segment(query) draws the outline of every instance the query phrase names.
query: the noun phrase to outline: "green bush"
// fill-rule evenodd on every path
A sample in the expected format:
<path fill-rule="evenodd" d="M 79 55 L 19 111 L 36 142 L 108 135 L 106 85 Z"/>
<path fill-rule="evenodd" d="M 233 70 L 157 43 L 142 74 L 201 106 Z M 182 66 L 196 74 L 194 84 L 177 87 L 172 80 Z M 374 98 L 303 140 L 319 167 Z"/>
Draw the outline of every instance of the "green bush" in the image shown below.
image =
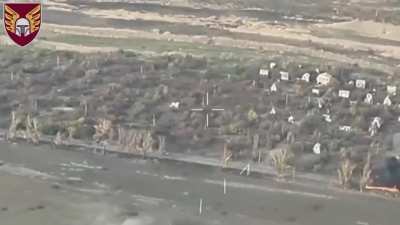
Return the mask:
<path fill-rule="evenodd" d="M 59 131 L 63 133 L 64 131 L 65 133 L 65 129 L 61 126 L 56 124 L 47 124 L 45 125 L 41 125 L 39 129 L 42 134 L 47 135 L 56 135 Z"/>
<path fill-rule="evenodd" d="M 301 134 L 306 134 L 310 135 L 314 133 L 315 130 L 321 128 L 322 124 L 324 124 L 322 117 L 314 115 L 308 117 L 301 123 L 300 128 L 299 130 Z"/>
<path fill-rule="evenodd" d="M 91 126 L 81 126 L 77 128 L 76 132 L 75 132 L 73 137 L 77 139 L 90 140 L 91 140 L 93 136 L 95 133 L 95 129 Z"/>

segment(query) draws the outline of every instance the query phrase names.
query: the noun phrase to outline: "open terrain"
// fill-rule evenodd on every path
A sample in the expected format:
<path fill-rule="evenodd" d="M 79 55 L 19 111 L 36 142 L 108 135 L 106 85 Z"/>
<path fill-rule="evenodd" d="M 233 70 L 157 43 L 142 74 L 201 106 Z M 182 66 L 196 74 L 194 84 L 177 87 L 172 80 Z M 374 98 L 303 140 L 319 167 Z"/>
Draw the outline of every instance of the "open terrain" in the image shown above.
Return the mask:
<path fill-rule="evenodd" d="M 166 136 L 166 150 L 220 158 L 224 143 L 232 141 L 229 147 L 234 159 L 243 160 L 257 159 L 267 163 L 270 149 L 290 148 L 295 154 L 297 169 L 322 172 L 335 175 L 338 159 L 343 149 L 353 149 L 356 162 L 362 162 L 367 152 L 373 149 L 388 151 L 396 150 L 392 136 L 400 130 L 398 119 L 397 96 L 391 96 L 392 107 L 379 106 L 386 98 L 386 85 L 397 83 L 399 54 L 399 28 L 395 2 L 369 1 L 346 2 L 336 1 L 212 1 L 208 2 L 186 1 L 48 1 L 44 6 L 42 27 L 39 39 L 26 49 L 17 52 L 8 38 L 2 35 L 2 64 L 3 94 L 2 112 L 6 117 L 14 110 L 22 116 L 27 113 L 39 119 L 41 133 L 55 135 L 59 132 L 70 138 L 80 138 L 91 141 L 96 133 L 94 127 L 100 118 L 110 121 L 113 127 L 107 144 L 122 144 L 118 128 L 150 130 L 156 140 L 158 135 Z M 206 91 L 211 95 L 210 105 L 225 108 L 224 112 L 210 114 L 211 129 L 205 129 L 205 115 L 190 110 L 204 106 Z M 316 88 L 315 77 L 321 72 L 331 73 L 340 82 L 331 87 L 322 88 L 320 97 L 311 93 L 311 89 Z M 385 118 L 384 126 L 376 137 L 369 137 L 370 122 L 376 117 Z M 269 94 L 269 88 L 277 82 L 282 71 L 289 71 L 291 81 L 279 83 L 279 94 Z M 367 89 L 357 90 L 347 84 L 355 79 L 367 79 Z M 268 79 L 261 79 L 258 70 L 269 67 L 271 63 L 277 63 Z M 353 91 L 350 101 L 341 100 L 336 93 L 341 89 L 349 89 Z M 325 152 L 324 156 L 312 156 L 312 147 L 317 141 L 321 143 Z M 366 94 L 375 90 L 374 106 L 362 105 Z M 337 130 L 344 124 L 354 127 L 350 136 Z M 297 82 L 304 73 L 310 73 L 313 78 L 311 83 Z M 329 126 L 321 116 L 329 114 L 334 120 Z M 173 101 L 182 104 L 177 111 L 170 108 Z M 291 114 L 297 120 L 295 125 L 286 121 Z M 7 128 L 11 122 L 4 117 L 2 127 Z M 268 115 L 272 108 L 278 111 L 278 116 Z M 258 136 L 258 147 L 254 148 L 254 136 Z M 358 106 L 349 107 L 356 101 Z"/>
<path fill-rule="evenodd" d="M 26 48 L 17 48 L 0 30 L 0 129 L 9 129 L 9 138 L 22 137 L 36 143 L 40 136 L 52 137 L 56 146 L 76 140 L 116 149 L 120 152 L 138 155 L 185 155 L 202 160 L 211 160 L 227 167 L 233 162 L 274 169 L 279 178 L 292 177 L 305 172 L 321 175 L 332 181 L 327 189 L 285 182 L 280 183 L 269 177 L 257 180 L 213 169 L 183 164 L 118 159 L 77 152 L 52 151 L 45 146 L 3 145 L 0 150 L 0 159 L 7 163 L 0 167 L 0 181 L 6 185 L 4 194 L 0 193 L 0 220 L 10 224 L 34 221 L 38 224 L 53 224 L 58 212 L 65 211 L 66 224 L 123 224 L 203 224 L 255 224 L 342 225 L 346 224 L 395 225 L 397 201 L 336 190 L 338 169 L 352 168 L 349 181 L 341 184 L 345 188 L 358 189 L 369 170 L 367 156 L 380 161 L 388 155 L 399 155 L 400 119 L 400 28 L 399 3 L 395 1 L 261 0 L 205 0 L 131 1 L 48 0 L 44 5 L 42 26 L 38 39 Z M 204 217 L 197 216 L 199 198 L 204 198 L 207 206 Z M 221 193 L 223 177 L 228 179 L 229 198 Z M 331 79 L 323 85 L 318 81 L 321 74 Z M 283 157 L 280 168 L 274 156 Z M 107 170 L 91 168 L 92 163 Z M 349 91 L 349 96 L 343 96 L 342 91 Z M 74 199 L 71 205 L 63 203 Z"/>
<path fill-rule="evenodd" d="M 143 225 L 182 225 L 230 224 L 271 225 L 307 225 L 312 224 L 341 225 L 346 224 L 353 225 L 368 224 L 391 225 L 397 224 L 397 215 L 398 201 L 375 196 L 357 195 L 345 192 L 328 190 L 322 187 L 311 188 L 288 183 L 277 183 L 270 179 L 257 180 L 211 168 L 168 162 L 155 162 L 138 159 L 123 159 L 116 157 L 95 155 L 81 151 L 69 151 L 51 148 L 47 146 L 34 147 L 23 144 L 9 144 L 1 143 L 0 158 L 5 161 L 0 168 L 0 183 L 2 187 L 0 194 L 0 218 L 3 225 L 10 225 L 28 223 L 34 225 L 74 224 L 79 225 Z M 199 215 L 199 202 L 202 198 L 204 202 L 202 216 Z M 223 178 L 227 180 L 227 193 L 223 194 Z"/>

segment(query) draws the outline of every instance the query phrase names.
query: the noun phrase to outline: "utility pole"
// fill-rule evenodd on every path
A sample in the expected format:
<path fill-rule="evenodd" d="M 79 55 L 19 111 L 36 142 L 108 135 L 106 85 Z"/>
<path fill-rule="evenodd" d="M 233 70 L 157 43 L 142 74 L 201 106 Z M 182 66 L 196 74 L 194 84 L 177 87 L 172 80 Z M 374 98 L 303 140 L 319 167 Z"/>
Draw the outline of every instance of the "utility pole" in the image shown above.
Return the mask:
<path fill-rule="evenodd" d="M 200 198 L 199 211 L 199 215 L 202 215 L 203 207 L 203 200 L 204 199 Z"/>
<path fill-rule="evenodd" d="M 224 177 L 224 190 L 223 188 L 224 192 L 224 195 L 226 195 L 227 191 L 226 184 L 226 180 Z"/>

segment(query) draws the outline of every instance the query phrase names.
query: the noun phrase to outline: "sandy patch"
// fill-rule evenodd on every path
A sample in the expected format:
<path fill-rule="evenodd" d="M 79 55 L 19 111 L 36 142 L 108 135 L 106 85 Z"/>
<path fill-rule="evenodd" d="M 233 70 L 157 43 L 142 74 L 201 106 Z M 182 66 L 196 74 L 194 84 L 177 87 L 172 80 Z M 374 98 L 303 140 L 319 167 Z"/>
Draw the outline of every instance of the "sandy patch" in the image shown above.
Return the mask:
<path fill-rule="evenodd" d="M 372 50 L 376 53 L 382 56 L 400 59 L 400 47 L 392 45 L 384 45 L 372 43 L 365 43 L 361 41 L 350 40 L 345 37 L 341 38 L 334 37 L 326 38 L 317 37 L 311 34 L 311 31 L 322 27 L 340 29 L 353 29 L 352 31 L 360 33 L 360 35 L 371 36 L 382 39 L 400 40 L 400 26 L 396 26 L 392 25 L 388 26 L 377 23 L 369 22 L 357 22 L 341 23 L 329 25 L 301 26 L 279 26 L 271 25 L 265 22 L 259 21 L 253 18 L 242 18 L 233 16 L 221 17 L 199 17 L 179 15 L 161 15 L 157 13 L 128 11 L 123 9 L 115 10 L 97 10 L 89 9 L 81 12 L 94 17 L 130 20 L 162 21 L 172 23 L 207 26 L 227 30 L 234 32 L 263 35 L 269 37 L 281 38 L 283 43 L 286 40 L 294 40 L 306 42 L 310 42 L 340 49 L 348 49 L 356 51 L 367 51 Z M 386 33 L 383 37 L 379 35 L 382 29 L 386 29 Z"/>
<path fill-rule="evenodd" d="M 254 41 L 240 40 L 224 37 L 214 37 L 213 40 L 215 46 L 233 47 L 238 48 L 255 49 L 259 50 L 261 49 L 280 52 L 290 52 L 296 54 L 307 55 L 318 58 L 322 58 L 343 63 L 356 63 L 362 67 L 374 69 L 391 74 L 395 71 L 393 67 L 377 63 L 371 63 L 370 61 L 358 58 L 353 58 L 348 56 L 335 53 L 312 49 L 305 47 L 294 46 L 278 43 L 258 42 Z M 194 36 L 170 34 L 155 35 L 154 32 L 150 32 L 125 29 L 103 28 L 92 28 L 80 26 L 70 26 L 50 24 L 46 24 L 45 30 L 60 34 L 69 34 L 90 36 L 97 37 L 120 38 L 142 38 L 159 40 L 172 41 L 206 44 L 209 40 L 209 37 L 203 36 Z M 79 46 L 77 50 L 81 52 L 106 51 L 118 50 L 116 48 L 104 47 L 89 47 Z M 400 58 L 400 48 L 385 46 L 389 52 L 395 53 L 399 53 L 397 56 Z M 65 46 L 57 44 L 57 49 L 64 50 L 68 50 L 68 48 L 77 47 L 65 44 Z M 41 44 L 55 45 L 56 44 L 48 41 L 42 41 Z"/>
<path fill-rule="evenodd" d="M 57 7 L 51 6 L 46 9 L 51 10 L 58 11 L 71 12 L 72 10 L 72 9 Z"/>
<path fill-rule="evenodd" d="M 64 3 L 64 1 L 57 1 L 47 0 L 44 4 L 46 7 L 47 5 L 47 10 L 55 10 L 66 11 L 70 11 L 78 9 L 77 7 Z"/>
<path fill-rule="evenodd" d="M 388 24 L 380 23 L 372 21 L 366 21 L 352 20 L 354 21 L 347 22 L 328 24 L 321 24 L 315 25 L 316 28 L 335 29 L 333 30 L 342 31 L 353 32 L 358 35 L 363 36 L 384 39 L 398 41 L 400 41 L 400 27 L 392 24 Z"/>
<path fill-rule="evenodd" d="M 114 10 L 106 10 L 90 9 L 85 10 L 81 10 L 82 13 L 93 17 L 98 17 L 111 19 L 130 20 L 138 20 L 157 21 L 186 24 L 193 25 L 210 25 L 219 26 L 219 24 L 229 25 L 234 26 L 247 21 L 251 21 L 255 22 L 258 20 L 251 18 L 243 18 L 231 15 L 227 16 L 223 16 L 215 17 L 217 16 L 205 17 L 199 17 L 187 15 L 172 14 L 164 15 L 158 14 L 160 13 L 146 12 L 130 11 L 122 9 Z"/>

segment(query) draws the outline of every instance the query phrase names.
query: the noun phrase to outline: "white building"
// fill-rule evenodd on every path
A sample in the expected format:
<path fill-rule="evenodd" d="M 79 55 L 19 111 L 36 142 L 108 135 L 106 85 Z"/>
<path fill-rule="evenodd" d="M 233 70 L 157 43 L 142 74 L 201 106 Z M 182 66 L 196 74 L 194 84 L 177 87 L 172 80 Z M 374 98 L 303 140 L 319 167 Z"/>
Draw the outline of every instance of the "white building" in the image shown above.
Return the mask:
<path fill-rule="evenodd" d="M 391 95 L 396 95 L 397 93 L 397 87 L 392 85 L 388 85 L 387 88 L 387 93 Z"/>
<path fill-rule="evenodd" d="M 381 128 L 381 127 L 383 123 L 383 121 L 381 117 L 374 117 L 373 122 L 372 120 L 372 124 L 376 126 L 378 129 Z"/>
<path fill-rule="evenodd" d="M 318 89 L 312 89 L 312 93 L 316 95 L 320 95 L 320 90 Z"/>
<path fill-rule="evenodd" d="M 288 118 L 288 122 L 293 124 L 295 121 L 293 116 L 291 114 Z"/>
<path fill-rule="evenodd" d="M 321 144 L 317 142 L 313 147 L 313 151 L 315 155 L 316 153 L 318 156 L 321 152 Z"/>
<path fill-rule="evenodd" d="M 350 91 L 348 90 L 339 90 L 338 94 L 339 96 L 340 97 L 345 98 L 349 98 L 350 96 Z"/>
<path fill-rule="evenodd" d="M 387 106 L 391 106 L 392 104 L 392 102 L 389 96 L 390 95 L 386 96 L 383 102 L 384 105 Z"/>
<path fill-rule="evenodd" d="M 373 95 L 371 93 L 367 93 L 365 98 L 364 99 L 364 103 L 369 104 L 373 104 Z"/>
<path fill-rule="evenodd" d="M 308 83 L 309 81 L 310 83 L 310 74 L 309 73 L 305 73 L 304 75 L 303 73 L 301 80 L 302 80 Z"/>
<path fill-rule="evenodd" d="M 329 123 L 333 122 L 332 121 L 332 119 L 330 115 L 328 114 L 323 114 L 324 120 Z"/>
<path fill-rule="evenodd" d="M 170 108 L 175 109 L 179 109 L 180 103 L 181 102 L 171 102 L 169 106 Z"/>
<path fill-rule="evenodd" d="M 260 69 L 259 71 L 259 75 L 263 77 L 268 77 L 269 75 L 269 70 L 267 69 Z"/>
<path fill-rule="evenodd" d="M 281 78 L 279 79 L 287 81 L 290 80 L 289 73 L 284 71 L 280 71 Z"/>
<path fill-rule="evenodd" d="M 370 134 L 370 136 L 375 136 L 380 128 L 381 128 L 382 124 L 382 119 L 379 117 L 375 117 L 371 123 L 368 130 Z"/>
<path fill-rule="evenodd" d="M 346 125 L 342 126 L 339 126 L 339 130 L 341 131 L 350 132 L 351 130 L 351 126 L 347 126 Z"/>
<path fill-rule="evenodd" d="M 270 90 L 272 92 L 277 92 L 277 86 L 275 82 L 271 85 Z"/>
<path fill-rule="evenodd" d="M 366 87 L 366 81 L 364 80 L 356 80 L 355 84 L 356 88 L 365 89 Z"/>
<path fill-rule="evenodd" d="M 326 73 L 322 73 L 317 76 L 316 80 L 318 85 L 328 85 L 332 82 L 333 78 L 334 77 L 330 74 L 325 72 Z"/>
<path fill-rule="evenodd" d="M 272 115 L 275 115 L 276 114 L 276 110 L 275 107 L 272 107 L 272 108 L 269 113 Z"/>

